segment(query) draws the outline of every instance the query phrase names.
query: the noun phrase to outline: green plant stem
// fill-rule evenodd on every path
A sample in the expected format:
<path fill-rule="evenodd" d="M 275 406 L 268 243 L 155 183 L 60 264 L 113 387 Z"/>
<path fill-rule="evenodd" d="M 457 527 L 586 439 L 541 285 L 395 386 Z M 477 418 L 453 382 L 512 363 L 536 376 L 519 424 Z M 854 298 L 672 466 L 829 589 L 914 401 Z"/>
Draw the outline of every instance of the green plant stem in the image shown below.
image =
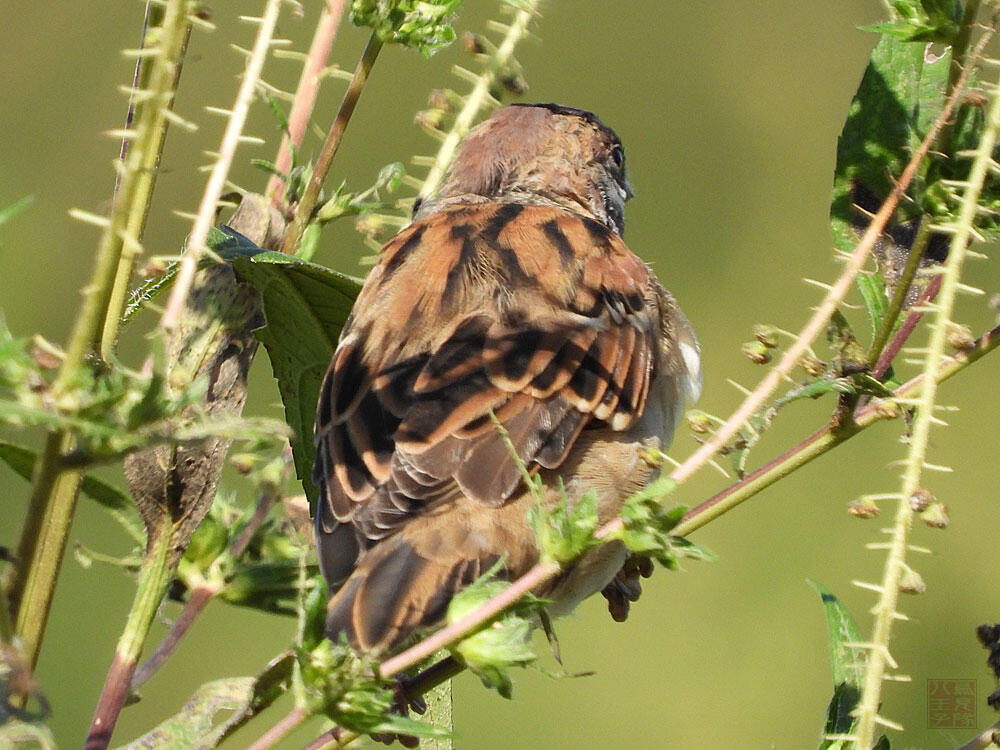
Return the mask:
<path fill-rule="evenodd" d="M 168 632 L 154 651 L 135 672 L 131 680 L 130 690 L 134 692 L 152 676 L 172 654 L 195 620 L 208 604 L 223 588 L 223 581 L 207 581 L 190 591 L 188 598 L 180 614 L 174 621 Z M 233 560 L 239 560 L 249 543 L 264 521 L 277 499 L 276 489 L 268 487 L 260 496 L 253 516 L 232 545 L 229 552 Z"/>
<path fill-rule="evenodd" d="M 76 502 L 81 476 L 78 471 L 65 469 L 61 459 L 74 445 L 73 432 L 65 428 L 49 432 L 34 476 L 32 492 L 18 547 L 18 564 L 6 578 L 5 585 L 11 606 L 15 609 L 18 635 L 21 639 L 25 658 L 32 667 L 36 664 Z M 130 162 L 122 173 L 121 190 L 98 246 L 94 271 L 70 337 L 53 389 L 57 395 L 71 386 L 84 362 L 86 354 L 97 344 L 107 312 L 115 276 L 126 242 L 124 238 L 137 178 Z M 172 0 L 165 9 L 162 31 L 166 38 L 171 35 L 183 40 L 186 23 L 187 0 Z M 161 65 L 169 63 L 166 52 L 156 63 Z M 133 149 L 132 156 L 137 159 L 138 149 Z"/>
<path fill-rule="evenodd" d="M 905 318 L 893 337 L 885 347 L 881 353 L 871 372 L 872 377 L 881 380 L 889 368 L 893 360 L 908 339 L 923 316 L 923 306 L 935 298 L 940 288 L 940 277 L 935 275 L 921 293 L 916 304 Z"/>
<path fill-rule="evenodd" d="M 870 404 L 857 410 L 851 421 L 835 429 L 829 425 L 814 433 L 795 446 L 745 477 L 689 511 L 672 532 L 680 536 L 688 534 L 735 507 L 774 483 L 877 422 L 893 418 L 893 414 L 880 403 Z M 1000 326 L 983 335 L 971 350 L 947 361 L 934 376 L 938 383 L 943 382 L 1000 345 Z M 905 398 L 916 392 L 923 381 L 923 376 L 917 376 L 893 392 L 896 397 Z"/>
<path fill-rule="evenodd" d="M 173 570 L 167 563 L 172 541 L 172 529 L 167 525 L 151 541 L 140 571 L 136 594 L 97 705 L 84 750 L 103 750 L 108 747 L 118 717 L 128 695 L 128 689 L 144 644 L 160 603 L 172 578 Z"/>
<path fill-rule="evenodd" d="M 427 708 L 426 712 L 423 716 L 423 720 L 432 726 L 447 731 L 449 736 L 443 737 L 429 737 L 422 740 L 421 747 L 425 750 L 452 750 L 455 744 L 451 735 L 454 729 L 453 716 L 453 693 L 451 679 L 446 677 L 433 686 L 424 688 L 423 692 L 410 696 L 425 695 Z M 460 671 L 463 667 L 445 652 L 438 652 L 436 664 L 447 664 L 449 659 L 455 663 Z M 409 682 L 403 686 L 408 697 L 413 686 Z"/>
<path fill-rule="evenodd" d="M 128 212 L 125 236 L 135 240 L 123 244 L 108 302 L 101 334 L 99 350 L 102 360 L 108 361 L 115 349 L 124 311 L 129 297 L 129 288 L 136 259 L 141 252 L 141 243 L 149 213 L 160 161 L 167 135 L 169 123 L 166 112 L 172 110 L 192 27 L 186 23 L 178 50 L 171 49 L 174 39 L 163 39 L 162 51 L 173 61 L 172 65 L 154 66 L 148 78 L 161 75 L 163 80 L 149 80 L 156 97 L 145 106 L 141 105 L 135 147 L 137 164 L 128 166 L 128 170 L 135 175 L 136 182 L 131 198 L 133 209 Z M 155 106 L 160 99 L 165 99 L 160 106 Z"/>
<path fill-rule="evenodd" d="M 64 555 L 82 476 L 79 471 L 63 471 L 60 467 L 60 456 L 71 448 L 73 439 L 66 431 L 49 432 L 35 472 L 29 504 L 17 551 L 17 564 L 10 567 L 5 585 L 9 604 L 15 613 L 16 630 L 25 660 L 32 668 L 36 667 L 58 575 Z"/>
<path fill-rule="evenodd" d="M 372 33 L 358 63 L 334 121 L 327 135 L 307 186 L 300 199 L 293 219 L 288 228 L 282 250 L 287 254 L 294 254 L 319 200 L 321 189 L 365 85 L 383 44 L 376 33 Z"/>
<path fill-rule="evenodd" d="M 874 337 L 868 355 L 868 370 L 873 370 L 878 362 L 887 342 L 892 334 L 899 316 L 902 310 L 912 282 L 916 275 L 925 250 L 931 236 L 930 223 L 926 215 L 922 214 L 916 235 L 903 270 L 899 277 L 889 306 Z"/>
<path fill-rule="evenodd" d="M 897 510 L 875 610 L 875 620 L 872 637 L 867 645 L 869 656 L 857 712 L 856 745 L 864 750 L 874 746 L 876 727 L 887 722 L 878 713 L 885 674 L 891 661 L 889 646 L 893 623 L 900 618 L 897 605 L 901 582 L 908 569 L 906 563 L 909 536 L 915 514 L 909 500 L 921 486 L 937 393 L 937 378 L 929 376 L 936 372 L 944 355 L 948 327 L 958 292 L 962 267 L 979 207 L 979 198 L 988 173 L 996 166 L 992 157 L 1000 132 L 1000 96 L 994 87 L 987 114 L 985 126 L 966 185 L 947 260 L 942 271 L 941 289 L 934 304 L 934 318 L 924 360 L 924 377 L 915 403 L 917 410 L 909 445 Z M 993 28 L 1000 17 L 993 17 Z"/>

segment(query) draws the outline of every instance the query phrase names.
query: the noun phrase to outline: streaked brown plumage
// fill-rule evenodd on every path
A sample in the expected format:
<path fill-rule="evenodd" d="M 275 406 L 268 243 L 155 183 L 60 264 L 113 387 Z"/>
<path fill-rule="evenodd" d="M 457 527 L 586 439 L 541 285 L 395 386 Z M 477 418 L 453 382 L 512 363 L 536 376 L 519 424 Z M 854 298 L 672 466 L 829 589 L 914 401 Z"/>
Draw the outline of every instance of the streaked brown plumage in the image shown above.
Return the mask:
<path fill-rule="evenodd" d="M 624 498 L 653 478 L 655 472 L 640 458 L 643 445 L 666 446 L 687 399 L 696 399 L 700 388 L 697 341 L 672 297 L 622 241 L 624 201 L 631 196 L 618 137 L 590 113 L 554 105 L 513 105 L 500 109 L 466 138 L 439 196 L 419 207 L 414 222 L 388 243 L 358 298 L 324 382 L 317 414 L 315 478 L 322 491 L 316 521 L 321 566 L 333 592 L 326 623 L 331 638 L 344 633 L 360 650 L 393 650 L 416 631 L 440 623 L 452 595 L 503 558 L 505 575 L 515 579 L 538 559 L 526 512 L 533 501 L 489 416 L 492 410 L 508 430 L 520 457 L 551 486 L 562 476 L 571 498 L 591 489 L 597 492 L 601 521 L 615 517 Z M 640 566 L 626 563 L 625 549 L 615 543 L 592 551 L 540 594 L 552 599 L 555 615 L 604 586 L 615 618 L 624 618 Z"/>

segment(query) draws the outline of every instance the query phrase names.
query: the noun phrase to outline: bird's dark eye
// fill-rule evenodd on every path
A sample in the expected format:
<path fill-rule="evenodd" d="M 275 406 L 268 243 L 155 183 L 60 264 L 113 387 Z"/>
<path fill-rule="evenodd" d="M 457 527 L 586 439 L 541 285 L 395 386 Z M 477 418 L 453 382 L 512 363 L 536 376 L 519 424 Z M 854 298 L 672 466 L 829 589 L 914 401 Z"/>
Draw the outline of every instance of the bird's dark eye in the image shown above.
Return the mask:
<path fill-rule="evenodd" d="M 623 147 L 619 144 L 613 144 L 610 155 L 613 162 L 619 170 L 624 168 L 625 159 Z"/>

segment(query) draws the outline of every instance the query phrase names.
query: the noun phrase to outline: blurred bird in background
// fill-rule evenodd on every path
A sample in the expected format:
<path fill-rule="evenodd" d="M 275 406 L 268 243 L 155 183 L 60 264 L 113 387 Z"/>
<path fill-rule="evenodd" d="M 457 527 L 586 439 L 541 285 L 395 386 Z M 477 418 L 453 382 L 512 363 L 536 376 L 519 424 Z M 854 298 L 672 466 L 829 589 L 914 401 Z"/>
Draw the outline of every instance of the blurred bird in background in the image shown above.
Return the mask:
<path fill-rule="evenodd" d="M 316 518 L 320 565 L 333 593 L 328 609 L 327 634 L 336 641 L 343 633 L 356 649 L 381 653 L 400 649 L 411 636 L 441 623 L 452 596 L 502 559 L 502 576 L 514 580 L 537 562 L 539 553 L 526 513 L 535 501 L 490 415 L 504 425 L 519 457 L 553 489 L 561 476 L 570 500 L 595 492 L 601 524 L 618 515 L 623 500 L 658 475 L 642 456 L 648 447 L 666 448 L 686 405 L 701 394 L 699 347 L 691 327 L 671 295 L 623 241 L 625 201 L 632 196 L 620 139 L 591 112 L 550 104 L 504 106 L 466 136 L 440 194 L 416 207 L 413 223 L 387 243 L 356 302 L 322 386 L 315 428 L 317 454 L 314 476 L 321 493 Z M 615 619 L 624 619 L 638 594 L 638 574 L 649 575 L 649 559 L 635 560 L 618 541 L 591 550 L 537 594 L 551 600 L 550 615 L 565 613 L 590 594 L 603 590 Z"/>

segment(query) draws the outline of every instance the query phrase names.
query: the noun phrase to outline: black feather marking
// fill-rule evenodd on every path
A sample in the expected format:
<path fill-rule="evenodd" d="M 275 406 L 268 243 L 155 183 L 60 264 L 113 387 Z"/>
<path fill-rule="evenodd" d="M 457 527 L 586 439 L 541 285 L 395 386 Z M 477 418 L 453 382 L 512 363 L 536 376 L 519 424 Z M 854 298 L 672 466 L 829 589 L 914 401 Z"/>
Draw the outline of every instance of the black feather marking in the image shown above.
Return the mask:
<path fill-rule="evenodd" d="M 610 230 L 603 224 L 595 219 L 588 217 L 580 217 L 584 226 L 597 246 L 608 250 L 609 242 Z"/>
<path fill-rule="evenodd" d="M 322 505 L 317 509 L 317 549 L 320 568 L 332 590 L 346 579 L 352 570 L 361 551 L 361 545 L 355 528 L 349 524 L 341 524 L 329 518 L 330 513 L 326 506 L 325 500 L 321 500 Z M 324 530 L 328 520 L 333 524 L 329 531 Z"/>
<path fill-rule="evenodd" d="M 535 461 L 540 465 L 549 469 L 554 469 L 561 465 L 573 444 L 577 435 L 585 424 L 587 415 L 573 408 L 569 408 L 557 425 L 546 437 L 535 457 Z"/>
<path fill-rule="evenodd" d="M 525 205 L 518 203 L 504 203 L 498 208 L 493 216 L 482 230 L 481 235 L 482 239 L 490 246 L 497 246 L 499 235 L 507 225 L 518 217 L 525 210 Z"/>
<path fill-rule="evenodd" d="M 421 391 L 433 390 L 449 384 L 452 379 L 464 375 L 481 360 L 489 322 L 486 317 L 472 317 L 462 322 L 451 336 L 429 359 L 421 369 L 419 376 L 420 383 L 416 387 Z"/>
<path fill-rule="evenodd" d="M 574 250 L 571 244 L 565 234 L 560 228 L 556 219 L 552 219 L 541 225 L 541 229 L 547 238 L 555 247 L 559 255 L 563 268 L 568 268 L 574 264 L 576 257 Z"/>
<path fill-rule="evenodd" d="M 502 266 L 504 276 L 507 284 L 512 287 L 536 286 L 537 282 L 535 278 L 526 272 L 521 264 L 516 252 L 510 248 L 505 246 L 497 246 L 497 250 Z"/>
<path fill-rule="evenodd" d="M 392 438 L 401 420 L 385 410 L 376 395 L 370 392 L 359 402 L 357 410 L 348 421 L 350 435 L 366 466 L 376 478 L 377 483 L 383 481 L 388 473 L 388 466 L 395 448 L 395 444 Z"/>
<path fill-rule="evenodd" d="M 357 344 L 360 339 L 354 339 L 347 343 L 343 344 L 335 359 L 336 364 L 330 376 L 325 380 L 318 415 L 321 420 L 325 418 L 336 423 L 351 410 L 358 398 L 368 386 L 370 375 L 368 368 L 362 361 L 362 347 Z"/>
<path fill-rule="evenodd" d="M 364 499 L 372 489 L 372 478 L 359 455 L 344 426 L 338 426 L 331 432 L 330 439 L 332 446 L 332 455 L 337 477 L 331 481 L 340 481 L 345 492 L 354 500 Z M 345 520 L 353 508 L 334 506 L 335 515 L 341 520 Z"/>
<path fill-rule="evenodd" d="M 496 390 L 483 372 L 479 370 L 451 383 L 448 388 L 423 397 L 418 396 L 416 401 L 406 415 L 397 432 L 396 439 L 398 443 L 424 443 L 453 415 L 456 410 L 469 400 Z M 470 420 L 478 415 L 470 415 Z"/>
<path fill-rule="evenodd" d="M 459 286 L 467 270 L 468 265 L 473 261 L 476 255 L 476 242 L 472 239 L 473 227 L 468 224 L 457 224 L 451 227 L 450 233 L 452 238 L 461 241 L 461 246 L 458 258 L 448 272 L 444 291 L 442 295 L 443 300 L 451 300 L 457 295 Z"/>
<path fill-rule="evenodd" d="M 589 403 L 597 400 L 599 396 L 603 395 L 603 389 L 611 379 L 612 375 L 604 366 L 600 360 L 600 356 L 605 342 L 599 336 L 591 346 L 587 354 L 576 369 L 569 383 L 569 388 L 578 398 Z"/>
<path fill-rule="evenodd" d="M 517 384 L 524 377 L 539 351 L 544 344 L 554 344 L 557 348 L 560 342 L 547 336 L 544 332 L 537 328 L 528 329 L 506 336 L 497 348 L 499 355 L 494 363 L 489 363 L 498 369 L 503 378 Z"/>
<path fill-rule="evenodd" d="M 427 228 L 427 224 L 421 224 L 414 230 L 412 235 L 400 246 L 385 265 L 382 277 L 379 282 L 379 286 L 384 284 L 406 260 L 411 253 L 421 244 L 422 237 Z"/>

